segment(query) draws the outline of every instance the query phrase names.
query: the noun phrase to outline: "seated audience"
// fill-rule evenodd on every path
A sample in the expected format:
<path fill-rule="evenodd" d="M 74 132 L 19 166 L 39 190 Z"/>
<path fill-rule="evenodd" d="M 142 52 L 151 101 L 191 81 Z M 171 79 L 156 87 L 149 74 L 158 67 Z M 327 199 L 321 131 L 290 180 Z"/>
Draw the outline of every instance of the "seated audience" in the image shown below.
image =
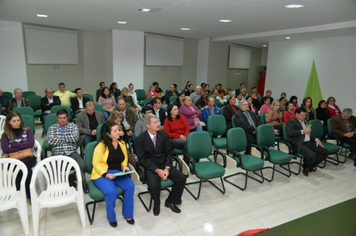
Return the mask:
<path fill-rule="evenodd" d="M 291 97 L 289 101 L 290 104 L 291 102 L 294 106 L 294 112 L 299 106 L 297 100 L 298 102 L 298 98 L 294 95 L 292 96 Z"/>
<path fill-rule="evenodd" d="M 286 107 L 286 109 L 283 114 L 283 119 L 284 123 L 286 123 L 295 116 L 294 108 L 294 104 L 292 103 L 287 102 Z"/>
<path fill-rule="evenodd" d="M 253 92 L 254 93 L 256 94 L 256 100 L 257 98 L 260 103 L 262 101 L 262 97 L 261 96 L 257 91 L 257 87 L 253 87 L 251 93 L 251 97 Z M 257 107 L 256 104 L 255 106 Z"/>
<path fill-rule="evenodd" d="M 30 185 L 32 173 L 32 167 L 36 165 L 36 157 L 32 153 L 32 147 L 33 149 L 35 139 L 34 138 L 33 131 L 29 128 L 25 126 L 23 122 L 19 113 L 11 111 L 10 110 L 6 116 L 4 127 L 4 131 L 1 138 L 1 148 L 3 153 L 6 158 L 12 158 L 17 159 L 21 161 L 26 165 L 28 173 L 25 183 L 26 193 L 27 198 L 30 199 L 31 198 L 29 185 Z M 16 186 L 19 191 L 21 183 L 22 178 L 22 174 L 21 170 L 16 179 Z M 19 155 L 21 151 L 22 155 Z"/>
<path fill-rule="evenodd" d="M 175 96 L 179 95 L 178 94 L 177 88 L 173 85 L 175 84 L 171 84 L 169 88 L 166 93 L 165 100 L 166 98 L 166 104 L 169 105 L 170 103 L 170 97 Z"/>
<path fill-rule="evenodd" d="M 154 96 L 157 97 L 161 97 L 159 95 L 155 90 L 155 86 L 154 85 L 150 85 L 149 90 L 146 94 L 146 97 L 150 97 Z"/>
<path fill-rule="evenodd" d="M 201 92 L 201 96 L 198 100 L 195 105 L 200 109 L 206 106 L 207 106 L 208 103 L 207 98 L 207 93 L 203 91 Z"/>
<path fill-rule="evenodd" d="M 61 105 L 64 106 L 70 107 L 70 98 L 76 96 L 76 94 L 70 91 L 66 90 L 65 84 L 62 82 L 58 84 L 59 90 L 54 93 L 54 96 L 58 96 L 59 97 L 61 101 Z"/>
<path fill-rule="evenodd" d="M 117 100 L 117 99 L 121 94 L 121 90 L 117 87 L 117 83 L 115 82 L 114 82 L 110 85 L 109 92 L 110 90 L 110 94 L 112 94 L 114 96 L 115 100 L 116 102 Z M 100 94 L 101 96 L 101 91 Z"/>
<path fill-rule="evenodd" d="M 184 116 L 189 126 L 190 130 L 190 132 L 202 130 L 201 126 L 200 125 L 200 121 L 199 116 L 200 118 L 201 113 L 200 109 L 195 106 L 192 102 L 192 99 L 188 96 L 187 95 L 184 99 L 184 103 L 179 110 L 179 114 Z"/>
<path fill-rule="evenodd" d="M 96 141 L 97 127 L 99 125 L 105 123 L 104 118 L 102 113 L 98 111 L 95 111 L 95 107 L 93 102 L 90 101 L 85 104 L 85 109 L 78 114 L 77 117 L 76 123 L 78 127 L 80 136 L 79 139 L 78 143 L 79 147 L 82 143 L 84 147 L 89 143 L 95 141 Z"/>
<path fill-rule="evenodd" d="M 317 119 L 317 115 L 315 110 L 312 105 L 312 99 L 309 97 L 305 97 L 307 98 L 304 98 L 302 102 L 301 107 L 305 108 L 305 109 L 307 113 L 306 114 L 306 121 L 309 122 L 311 120 Z"/>
<path fill-rule="evenodd" d="M 164 130 L 167 134 L 168 138 L 172 139 L 172 147 L 175 148 L 183 150 L 183 153 L 186 153 L 186 146 L 187 148 L 186 139 L 190 129 L 186 120 L 183 115 L 179 115 L 178 112 L 178 107 L 174 104 L 170 104 L 168 107 L 167 113 L 168 113 L 166 120 L 165 118 L 165 123 Z M 189 164 L 189 157 L 184 157 L 184 161 Z"/>
<path fill-rule="evenodd" d="M 245 87 L 240 90 L 243 98 L 244 98 L 245 101 L 247 96 L 248 96 L 247 90 Z"/>
<path fill-rule="evenodd" d="M 271 90 L 268 90 L 267 89 L 266 94 L 261 101 L 261 105 L 262 107 L 266 98 L 270 98 L 270 105 L 274 100 L 272 96 L 271 98 L 272 92 Z"/>
<path fill-rule="evenodd" d="M 187 81 L 186 85 L 184 89 L 182 89 L 182 93 L 186 94 L 190 89 L 191 85 L 192 85 L 191 81 Z M 187 95 L 188 96 L 191 94 Z"/>
<path fill-rule="evenodd" d="M 287 100 L 285 97 L 282 97 L 279 99 L 280 105 L 280 111 L 283 112 L 288 108 L 286 108 Z"/>
<path fill-rule="evenodd" d="M 126 132 L 129 137 L 133 136 L 133 134 L 135 131 L 135 125 L 137 121 L 137 117 L 134 112 L 130 109 L 126 109 L 126 104 L 124 99 L 120 98 L 119 100 L 118 98 L 118 106 L 117 110 L 121 112 L 123 114 L 124 118 L 122 122 L 123 125 L 126 130 Z"/>
<path fill-rule="evenodd" d="M 306 177 L 310 171 L 314 171 L 318 165 L 320 163 L 326 159 L 329 153 L 324 147 L 321 141 L 311 134 L 311 127 L 307 125 L 305 120 L 306 114 L 306 110 L 302 107 L 295 109 L 295 117 L 289 120 L 286 124 L 286 130 L 288 138 L 288 142 L 292 144 L 292 154 L 300 153 L 304 156 L 303 161 L 303 173 Z"/>
<path fill-rule="evenodd" d="M 326 108 L 327 108 L 329 112 L 330 118 L 332 118 L 341 114 L 341 111 L 339 107 L 335 104 L 336 102 L 336 101 L 334 97 L 329 97 L 326 102 L 327 104 Z"/>
<path fill-rule="evenodd" d="M 152 114 L 152 110 L 151 107 L 145 106 L 143 106 L 141 111 L 143 116 L 142 119 L 138 120 L 135 125 L 135 134 L 137 138 L 140 134 L 141 134 L 147 130 L 146 125 L 144 123 L 143 118 L 148 114 Z"/>
<path fill-rule="evenodd" d="M 114 97 L 110 95 L 110 92 L 108 87 L 104 87 L 102 92 L 99 98 L 98 103 L 98 104 L 102 105 L 104 118 L 106 120 L 109 118 L 110 114 L 115 108 L 115 101 Z M 124 99 L 125 103 L 125 107 L 126 106 L 126 102 Z"/>
<path fill-rule="evenodd" d="M 9 99 L 8 97 L 3 95 L 3 92 L 1 88 L 0 90 L 0 97 L 1 109 L 0 114 L 5 115 L 6 115 L 6 111 Z"/>
<path fill-rule="evenodd" d="M 153 105 L 152 110 L 152 114 L 153 114 L 157 116 L 160 127 L 159 126 L 160 130 L 163 130 L 164 126 L 164 122 L 166 118 L 166 114 L 164 109 L 162 108 L 162 104 L 160 98 L 156 97 L 153 97 L 151 101 Z"/>
<path fill-rule="evenodd" d="M 205 91 L 207 93 L 207 97 L 209 97 L 212 93 L 210 90 L 210 85 L 208 84 L 206 84 L 204 89 L 202 90 Z"/>
<path fill-rule="evenodd" d="M 351 145 L 351 154 L 348 156 L 353 159 L 354 159 L 354 166 L 356 166 L 356 117 L 352 115 L 353 111 L 349 108 L 345 108 L 341 114 L 332 118 L 332 133 L 333 133 L 339 136 L 342 140 L 342 141 Z"/>
<path fill-rule="evenodd" d="M 154 202 L 153 207 L 153 214 L 157 217 L 160 213 L 160 202 L 161 180 L 165 180 L 169 179 L 174 183 L 168 197 L 165 202 L 165 206 L 176 213 L 180 213 L 182 211 L 176 206 L 183 201 L 181 199 L 186 181 L 186 177 L 172 165 L 172 153 L 169 139 L 166 133 L 159 130 L 159 125 L 157 117 L 149 113 L 144 119 L 147 129 L 144 133 L 139 136 L 135 141 L 136 152 L 140 164 L 145 168 L 145 172 L 148 188 L 151 196 Z"/>
<path fill-rule="evenodd" d="M 238 112 L 239 108 L 235 105 L 236 101 L 236 99 L 234 95 L 229 98 L 229 104 L 225 106 L 225 108 L 223 110 L 223 116 L 225 117 L 226 123 L 226 130 L 230 130 L 228 129 L 232 128 L 232 117 Z"/>
<path fill-rule="evenodd" d="M 72 99 L 71 103 L 74 116 L 74 117 L 79 113 L 85 108 L 85 104 L 90 101 L 89 98 L 85 97 L 83 97 L 83 94 L 81 88 L 76 88 L 75 91 L 76 97 Z"/>
<path fill-rule="evenodd" d="M 115 111 L 111 112 L 110 116 L 107 120 L 106 122 L 108 123 L 111 122 L 115 123 L 120 126 L 122 126 L 123 135 L 121 135 L 122 139 L 126 142 L 124 143 L 128 143 L 129 139 L 125 128 L 122 124 L 122 122 L 124 118 L 123 114 L 119 111 L 117 110 L 113 110 Z"/>
<path fill-rule="evenodd" d="M 225 96 L 225 91 L 222 89 L 221 88 L 218 92 L 218 96 L 214 99 L 216 99 L 220 102 L 221 106 L 223 106 L 227 104 L 228 104 L 228 100 Z"/>
<path fill-rule="evenodd" d="M 247 141 L 246 154 L 250 154 L 250 151 L 249 144 L 255 144 L 256 142 L 256 137 L 257 127 L 262 124 L 261 123 L 260 119 L 257 117 L 255 113 L 250 110 L 249 110 L 247 100 L 240 105 L 240 110 L 237 112 L 233 121 L 236 127 L 241 127 L 245 132 Z"/>
<path fill-rule="evenodd" d="M 271 106 L 269 112 L 268 110 L 265 116 L 265 124 L 269 124 L 273 126 L 275 130 L 275 135 L 279 136 L 282 135 L 283 131 L 283 123 L 284 125 L 282 114 L 280 111 L 280 106 L 279 101 L 274 101 Z"/>
<path fill-rule="evenodd" d="M 182 106 L 184 102 L 185 94 L 181 92 L 180 94 L 179 92 L 176 100 L 174 103 L 174 104 L 178 106 L 178 109 Z"/>
<path fill-rule="evenodd" d="M 206 84 L 205 82 L 202 82 L 200 86 L 201 86 L 203 91 L 204 91 Z"/>
<path fill-rule="evenodd" d="M 257 115 L 258 111 L 255 106 L 254 106 L 252 97 L 251 96 L 247 96 L 246 99 L 247 103 L 248 101 L 248 106 L 249 110 L 250 110 Z"/>
<path fill-rule="evenodd" d="M 219 93 L 218 92 L 218 88 L 214 88 L 212 92 L 212 93 L 211 97 L 212 95 L 215 99 L 217 97 Z"/>
<path fill-rule="evenodd" d="M 45 118 L 45 117 L 51 113 L 51 108 L 56 105 L 61 105 L 61 102 L 58 96 L 54 96 L 53 94 L 53 90 L 50 88 L 46 88 L 45 93 L 47 95 L 41 98 L 41 107 L 42 113 L 41 117 L 44 122 Z"/>
<path fill-rule="evenodd" d="M 227 100 L 228 100 L 230 96 L 231 96 L 233 91 L 232 90 L 231 88 L 227 88 L 225 91 L 225 96 Z"/>
<path fill-rule="evenodd" d="M 22 97 L 22 93 L 23 93 L 22 89 L 18 88 L 15 88 L 14 91 L 14 98 L 10 99 L 8 102 L 7 108 L 7 112 L 12 111 L 14 108 L 19 107 L 31 107 L 31 103 L 29 99 L 24 97 Z"/>
<path fill-rule="evenodd" d="M 128 91 L 129 89 L 128 95 L 131 96 L 132 96 L 132 98 L 135 104 L 139 109 L 140 110 L 141 110 L 141 106 L 138 104 L 137 95 L 135 91 L 134 90 L 134 86 L 131 82 L 128 86 Z"/>
<path fill-rule="evenodd" d="M 160 97 L 162 101 L 165 101 L 165 95 L 163 91 L 159 86 L 159 83 L 157 82 L 153 82 L 152 84 L 155 88 L 155 93 L 156 91 L 158 95 L 159 93 L 159 97 Z"/>
<path fill-rule="evenodd" d="M 238 108 L 245 100 L 241 92 L 236 95 L 236 100 L 235 104 Z"/>
<path fill-rule="evenodd" d="M 286 93 L 284 92 L 281 93 L 281 98 L 286 98 Z"/>
<path fill-rule="evenodd" d="M 232 95 L 235 95 L 235 97 L 240 93 L 241 93 L 242 88 L 245 88 L 245 83 L 240 83 L 240 87 L 233 92 Z"/>
<path fill-rule="evenodd" d="M 96 100 L 97 102 L 102 93 L 103 88 L 106 87 L 104 82 L 100 82 L 99 85 L 99 89 L 97 89 L 96 94 Z"/>
<path fill-rule="evenodd" d="M 204 123 L 206 128 L 208 120 L 209 116 L 214 115 L 221 115 L 220 110 L 219 108 L 215 106 L 215 99 L 213 97 L 209 97 L 208 100 L 208 106 L 203 109 L 202 112 L 202 120 Z"/>
<path fill-rule="evenodd" d="M 197 104 L 196 103 L 201 96 L 202 89 L 201 86 L 197 86 L 195 92 L 191 93 L 190 96 L 192 99 L 193 104 Z"/>
<path fill-rule="evenodd" d="M 93 166 L 91 178 L 94 182 L 95 186 L 99 188 L 105 195 L 105 200 L 107 216 L 110 226 L 117 227 L 117 223 L 116 214 L 114 209 L 116 204 L 117 196 L 117 191 L 116 186 L 120 187 L 124 192 L 122 207 L 122 213 L 128 224 L 134 224 L 135 222 L 133 218 L 135 185 L 134 184 L 128 175 L 116 176 L 116 173 L 129 171 L 128 164 L 128 159 L 125 142 L 120 140 L 120 133 L 122 133 L 122 129 L 116 123 L 111 122 L 109 123 L 105 123 L 102 127 L 101 137 L 95 148 L 92 162 Z"/>
<path fill-rule="evenodd" d="M 252 92 L 251 95 L 252 100 L 252 104 L 253 104 L 257 111 L 257 112 L 259 111 L 261 106 L 260 102 L 257 97 L 257 93 Z"/>
<path fill-rule="evenodd" d="M 259 111 L 261 115 L 262 114 L 266 112 L 270 109 L 271 99 L 270 97 L 264 97 L 263 99 L 264 101 L 264 103 L 261 107 Z"/>
<path fill-rule="evenodd" d="M 318 104 L 318 108 L 316 109 L 317 117 L 318 120 L 322 121 L 323 124 L 326 128 L 327 126 L 327 120 L 330 118 L 329 111 L 326 107 L 326 101 L 324 100 L 320 100 Z"/>
<path fill-rule="evenodd" d="M 133 99 L 133 97 L 128 94 L 129 92 L 128 88 L 124 87 L 121 94 L 117 99 L 122 98 L 126 101 L 124 102 L 130 104 L 131 108 L 131 110 L 135 113 L 136 113 L 140 110 L 139 109 L 135 103 Z"/>

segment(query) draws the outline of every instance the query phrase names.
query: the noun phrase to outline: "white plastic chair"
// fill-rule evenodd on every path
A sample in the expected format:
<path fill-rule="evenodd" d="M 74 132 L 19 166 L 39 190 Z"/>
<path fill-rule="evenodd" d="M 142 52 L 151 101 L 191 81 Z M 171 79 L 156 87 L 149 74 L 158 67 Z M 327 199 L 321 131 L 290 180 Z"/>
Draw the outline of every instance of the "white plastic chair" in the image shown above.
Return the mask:
<path fill-rule="evenodd" d="M 4 130 L 5 120 L 6 120 L 6 116 L 2 115 L 0 115 L 0 141 Z"/>
<path fill-rule="evenodd" d="M 30 187 L 31 194 L 32 210 L 34 234 L 36 236 L 38 235 L 39 221 L 40 210 L 43 208 L 57 207 L 69 204 L 73 202 L 77 204 L 78 211 L 81 219 L 82 227 L 85 228 L 86 224 L 85 220 L 84 203 L 81 173 L 78 164 L 72 158 L 64 156 L 53 156 L 43 160 L 39 163 L 38 163 L 33 172 Z M 36 179 L 37 179 L 40 172 L 43 175 L 47 184 L 47 188 L 38 195 L 35 186 Z M 69 174 L 74 167 L 78 183 L 77 189 L 69 186 Z"/>
<path fill-rule="evenodd" d="M 0 161 L 0 212 L 5 211 L 9 209 L 16 208 L 18 209 L 23 228 L 25 235 L 29 235 L 29 226 L 27 208 L 26 194 L 25 185 L 26 178 L 28 173 L 25 164 L 18 160 L 11 158 L 1 158 Z M 23 175 L 22 176 L 21 183 L 19 192 L 16 188 L 16 179 L 21 169 Z"/>

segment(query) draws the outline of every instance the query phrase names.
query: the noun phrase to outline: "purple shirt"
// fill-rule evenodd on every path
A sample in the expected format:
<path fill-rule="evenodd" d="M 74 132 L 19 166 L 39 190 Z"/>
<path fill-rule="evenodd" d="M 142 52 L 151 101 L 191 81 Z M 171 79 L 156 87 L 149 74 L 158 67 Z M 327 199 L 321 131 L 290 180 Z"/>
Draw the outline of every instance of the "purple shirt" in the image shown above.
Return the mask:
<path fill-rule="evenodd" d="M 27 130 L 23 130 L 19 136 L 14 136 L 13 140 L 9 140 L 5 133 L 2 134 L 1 145 L 2 151 L 7 154 L 23 150 L 29 148 L 33 148 L 34 144 L 34 136 L 32 131 L 30 128 Z"/>

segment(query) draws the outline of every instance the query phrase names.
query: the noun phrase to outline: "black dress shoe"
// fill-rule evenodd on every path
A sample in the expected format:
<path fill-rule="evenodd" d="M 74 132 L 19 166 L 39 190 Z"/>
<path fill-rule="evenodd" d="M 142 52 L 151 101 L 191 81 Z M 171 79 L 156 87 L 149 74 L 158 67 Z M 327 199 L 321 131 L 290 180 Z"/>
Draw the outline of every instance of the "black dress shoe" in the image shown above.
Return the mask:
<path fill-rule="evenodd" d="M 160 213 L 160 209 L 159 208 L 157 209 L 153 209 L 153 212 L 154 216 L 158 216 Z"/>
<path fill-rule="evenodd" d="M 356 165 L 356 160 L 355 158 L 354 165 L 355 167 Z"/>
<path fill-rule="evenodd" d="M 117 227 L 117 221 L 113 221 L 115 222 L 109 222 L 110 226 L 115 227 Z"/>
<path fill-rule="evenodd" d="M 308 177 L 309 168 L 304 168 L 303 170 L 303 174 Z"/>
<path fill-rule="evenodd" d="M 132 225 L 135 224 L 135 220 L 133 218 L 129 220 L 128 218 L 125 218 L 127 222 L 127 223 Z"/>
<path fill-rule="evenodd" d="M 181 211 L 174 203 L 170 203 L 166 201 L 165 204 L 166 207 L 171 209 L 172 211 L 176 213 L 180 213 Z"/>

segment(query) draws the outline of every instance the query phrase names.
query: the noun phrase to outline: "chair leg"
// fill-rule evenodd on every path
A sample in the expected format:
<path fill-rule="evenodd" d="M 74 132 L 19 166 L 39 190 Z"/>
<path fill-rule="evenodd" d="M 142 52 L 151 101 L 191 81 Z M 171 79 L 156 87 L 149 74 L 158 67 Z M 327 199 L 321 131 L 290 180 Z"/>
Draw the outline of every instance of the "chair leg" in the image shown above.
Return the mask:
<path fill-rule="evenodd" d="M 185 188 L 192 197 L 196 200 L 198 200 L 200 196 L 201 190 L 202 182 L 208 182 L 221 192 L 223 194 L 225 194 L 225 188 L 222 177 L 220 177 L 221 182 L 222 186 L 222 189 L 221 189 L 214 184 L 214 183 L 209 180 L 206 180 L 200 179 L 200 181 L 189 183 L 186 184 Z M 194 195 L 187 187 L 187 185 L 195 184 L 198 183 L 199 183 L 199 187 L 198 194 L 199 195 L 195 196 Z"/>
<path fill-rule="evenodd" d="M 299 162 L 295 161 L 292 161 L 286 164 L 281 164 L 280 167 L 281 168 L 287 171 L 288 171 L 288 169 L 284 167 L 284 165 L 297 164 L 299 167 L 297 172 L 292 171 L 289 165 L 289 170 L 289 171 L 294 174 L 297 175 L 299 175 L 301 173 L 302 163 L 302 158 L 298 157 L 296 157 L 300 159 L 300 161 Z"/>
<path fill-rule="evenodd" d="M 31 201 L 32 207 L 32 214 L 33 226 L 34 236 L 37 236 L 38 235 L 39 225 L 39 220 L 40 210 L 38 204 L 33 201 Z"/>
<path fill-rule="evenodd" d="M 147 206 L 144 202 L 142 198 L 142 195 L 144 195 L 150 192 L 148 191 L 144 191 L 146 192 L 142 192 L 138 194 L 138 197 L 141 202 L 148 213 L 151 210 L 152 206 L 153 199 L 154 198 L 150 197 L 150 203 L 148 207 Z M 161 189 L 161 191 L 164 190 L 169 192 L 171 191 L 167 188 L 163 189 Z"/>
<path fill-rule="evenodd" d="M 77 197 L 76 201 L 78 210 L 82 225 L 82 226 L 84 229 L 86 225 L 85 214 L 84 205 L 84 201 L 83 196 L 78 196 L 77 194 Z"/>
<path fill-rule="evenodd" d="M 24 197 L 23 199 L 22 197 L 18 203 L 18 210 L 20 217 L 22 225 L 24 232 L 25 235 L 28 235 L 29 233 L 29 225 L 28 216 L 27 207 L 26 198 Z"/>
<path fill-rule="evenodd" d="M 261 180 L 259 180 L 249 175 L 248 176 L 248 171 L 245 172 L 247 173 L 242 173 L 240 172 L 224 177 L 224 180 L 234 186 L 238 188 L 243 191 L 244 190 L 246 189 L 247 185 L 247 179 L 249 178 L 253 179 L 258 182 L 262 184 L 264 181 L 262 169 L 260 170 L 261 172 L 261 176 L 262 176 Z M 228 180 L 227 179 L 234 176 L 238 175 L 241 174 L 245 176 L 245 183 L 244 187 L 241 187 Z M 254 174 L 254 171 L 253 172 Z"/>
<path fill-rule="evenodd" d="M 270 169 L 274 170 L 272 172 L 272 177 L 270 179 L 266 179 L 268 178 L 261 176 L 263 175 L 257 174 L 255 171 L 254 173 L 262 178 L 263 178 L 269 182 L 272 182 L 274 178 L 274 173 L 277 172 L 289 178 L 291 176 L 291 172 L 290 168 L 289 163 L 287 163 L 283 164 L 288 166 L 288 169 L 281 167 L 284 169 L 288 170 L 289 174 L 284 173 L 276 169 L 276 167 L 274 163 L 273 162 L 273 167 L 265 167 L 261 169 Z"/>
<path fill-rule="evenodd" d="M 90 224 L 91 226 L 94 220 L 94 216 L 95 214 L 96 204 L 97 202 L 101 202 L 105 200 L 103 199 L 101 200 L 95 200 L 87 203 L 86 205 L 86 209 L 88 217 Z M 90 205 L 93 204 L 93 210 L 91 216 L 89 210 L 89 205 Z"/>

